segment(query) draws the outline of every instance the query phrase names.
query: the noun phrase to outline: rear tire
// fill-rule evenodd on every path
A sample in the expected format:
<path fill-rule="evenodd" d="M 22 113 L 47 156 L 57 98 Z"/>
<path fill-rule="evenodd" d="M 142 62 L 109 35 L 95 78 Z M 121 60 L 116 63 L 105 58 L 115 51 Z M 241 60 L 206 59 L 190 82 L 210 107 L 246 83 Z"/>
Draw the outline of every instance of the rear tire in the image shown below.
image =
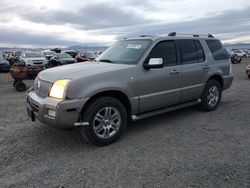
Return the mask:
<path fill-rule="evenodd" d="M 95 100 L 89 105 L 85 108 L 87 109 L 83 111 L 82 117 L 83 115 L 83 122 L 89 122 L 89 125 L 80 127 L 80 131 L 82 136 L 88 141 L 95 145 L 102 146 L 108 145 L 116 141 L 120 138 L 126 127 L 127 123 L 127 112 L 125 108 L 121 102 L 115 98 L 111 97 L 100 97 Z"/>
<path fill-rule="evenodd" d="M 201 109 L 205 111 L 210 111 L 215 110 L 218 106 L 220 102 L 221 99 L 222 89 L 221 85 L 217 80 L 211 79 L 207 81 L 206 85 L 201 98 Z"/>

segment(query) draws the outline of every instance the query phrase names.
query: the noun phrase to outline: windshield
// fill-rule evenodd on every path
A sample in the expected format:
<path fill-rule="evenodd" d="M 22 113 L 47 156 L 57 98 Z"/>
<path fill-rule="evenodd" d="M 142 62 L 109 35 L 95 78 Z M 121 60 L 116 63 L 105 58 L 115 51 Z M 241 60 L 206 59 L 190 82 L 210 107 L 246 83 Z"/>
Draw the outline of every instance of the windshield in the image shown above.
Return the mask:
<path fill-rule="evenodd" d="M 86 53 L 81 55 L 86 56 L 86 58 L 96 58 L 98 56 L 96 54 L 92 53 Z"/>
<path fill-rule="evenodd" d="M 42 58 L 43 56 L 41 54 L 33 52 L 27 52 L 29 53 L 25 53 L 25 57 L 28 58 Z"/>
<path fill-rule="evenodd" d="M 48 56 L 52 56 L 56 54 L 53 52 L 44 52 L 44 55 Z"/>
<path fill-rule="evenodd" d="M 15 52 L 15 56 L 18 57 L 20 57 L 22 53 L 23 52 Z"/>
<path fill-rule="evenodd" d="M 64 53 L 62 54 L 58 54 L 58 57 L 61 58 L 73 58 L 68 54 Z"/>
<path fill-rule="evenodd" d="M 151 43 L 153 41 L 145 39 L 135 39 L 133 40 L 129 40 L 119 41 L 115 43 L 98 57 L 96 60 L 99 61 L 105 61 L 114 63 L 129 64 L 137 64 L 139 60 L 142 56 Z"/>

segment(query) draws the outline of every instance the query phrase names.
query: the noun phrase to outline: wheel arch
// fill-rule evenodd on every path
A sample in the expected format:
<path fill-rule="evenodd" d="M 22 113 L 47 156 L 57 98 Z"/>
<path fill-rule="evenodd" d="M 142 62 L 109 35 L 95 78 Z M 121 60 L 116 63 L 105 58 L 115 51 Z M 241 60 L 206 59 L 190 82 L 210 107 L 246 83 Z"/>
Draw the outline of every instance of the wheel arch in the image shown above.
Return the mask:
<path fill-rule="evenodd" d="M 213 75 L 207 79 L 206 83 L 210 80 L 214 79 L 215 80 L 219 82 L 221 86 L 222 89 L 224 85 L 224 83 L 223 79 L 221 75 L 215 74 L 217 75 Z"/>
<path fill-rule="evenodd" d="M 90 97 L 83 107 L 81 111 L 82 112 L 83 112 L 87 109 L 90 104 L 98 98 L 103 97 L 111 97 L 115 98 L 121 102 L 124 106 L 128 114 L 128 118 L 131 113 L 132 109 L 131 104 L 128 97 L 124 92 L 117 90 L 108 90 L 106 91 L 102 91 L 98 93 L 97 93 Z"/>

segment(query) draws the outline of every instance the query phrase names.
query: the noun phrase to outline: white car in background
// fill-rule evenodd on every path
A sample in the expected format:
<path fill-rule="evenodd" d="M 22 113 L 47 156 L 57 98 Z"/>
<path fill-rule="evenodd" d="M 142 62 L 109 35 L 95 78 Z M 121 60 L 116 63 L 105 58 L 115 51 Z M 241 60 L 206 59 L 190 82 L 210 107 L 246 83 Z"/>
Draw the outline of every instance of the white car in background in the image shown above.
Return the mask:
<path fill-rule="evenodd" d="M 39 53 L 35 52 L 31 52 L 25 51 L 27 52 L 22 52 L 22 53 L 20 57 L 20 61 L 24 63 L 28 66 L 45 66 L 48 62 L 45 56 Z"/>
<path fill-rule="evenodd" d="M 250 49 L 244 49 L 243 51 L 246 53 L 248 58 L 250 57 Z"/>
<path fill-rule="evenodd" d="M 240 57 L 247 58 L 248 57 L 247 53 L 240 49 L 231 49 L 233 55 L 234 54 L 235 54 Z"/>

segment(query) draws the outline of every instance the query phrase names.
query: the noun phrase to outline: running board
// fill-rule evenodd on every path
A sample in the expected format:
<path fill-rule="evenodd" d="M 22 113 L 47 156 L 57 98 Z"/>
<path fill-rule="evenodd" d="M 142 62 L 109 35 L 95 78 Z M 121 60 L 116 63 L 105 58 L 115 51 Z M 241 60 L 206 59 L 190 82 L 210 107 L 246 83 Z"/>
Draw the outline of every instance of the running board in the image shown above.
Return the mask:
<path fill-rule="evenodd" d="M 196 100 L 184 103 L 182 103 L 178 105 L 168 107 L 160 109 L 153 111 L 148 112 L 136 115 L 132 115 L 132 120 L 135 121 L 136 121 L 147 118 L 158 115 L 169 112 L 184 108 L 195 105 L 199 104 L 201 101 L 201 99 L 198 99 Z"/>

